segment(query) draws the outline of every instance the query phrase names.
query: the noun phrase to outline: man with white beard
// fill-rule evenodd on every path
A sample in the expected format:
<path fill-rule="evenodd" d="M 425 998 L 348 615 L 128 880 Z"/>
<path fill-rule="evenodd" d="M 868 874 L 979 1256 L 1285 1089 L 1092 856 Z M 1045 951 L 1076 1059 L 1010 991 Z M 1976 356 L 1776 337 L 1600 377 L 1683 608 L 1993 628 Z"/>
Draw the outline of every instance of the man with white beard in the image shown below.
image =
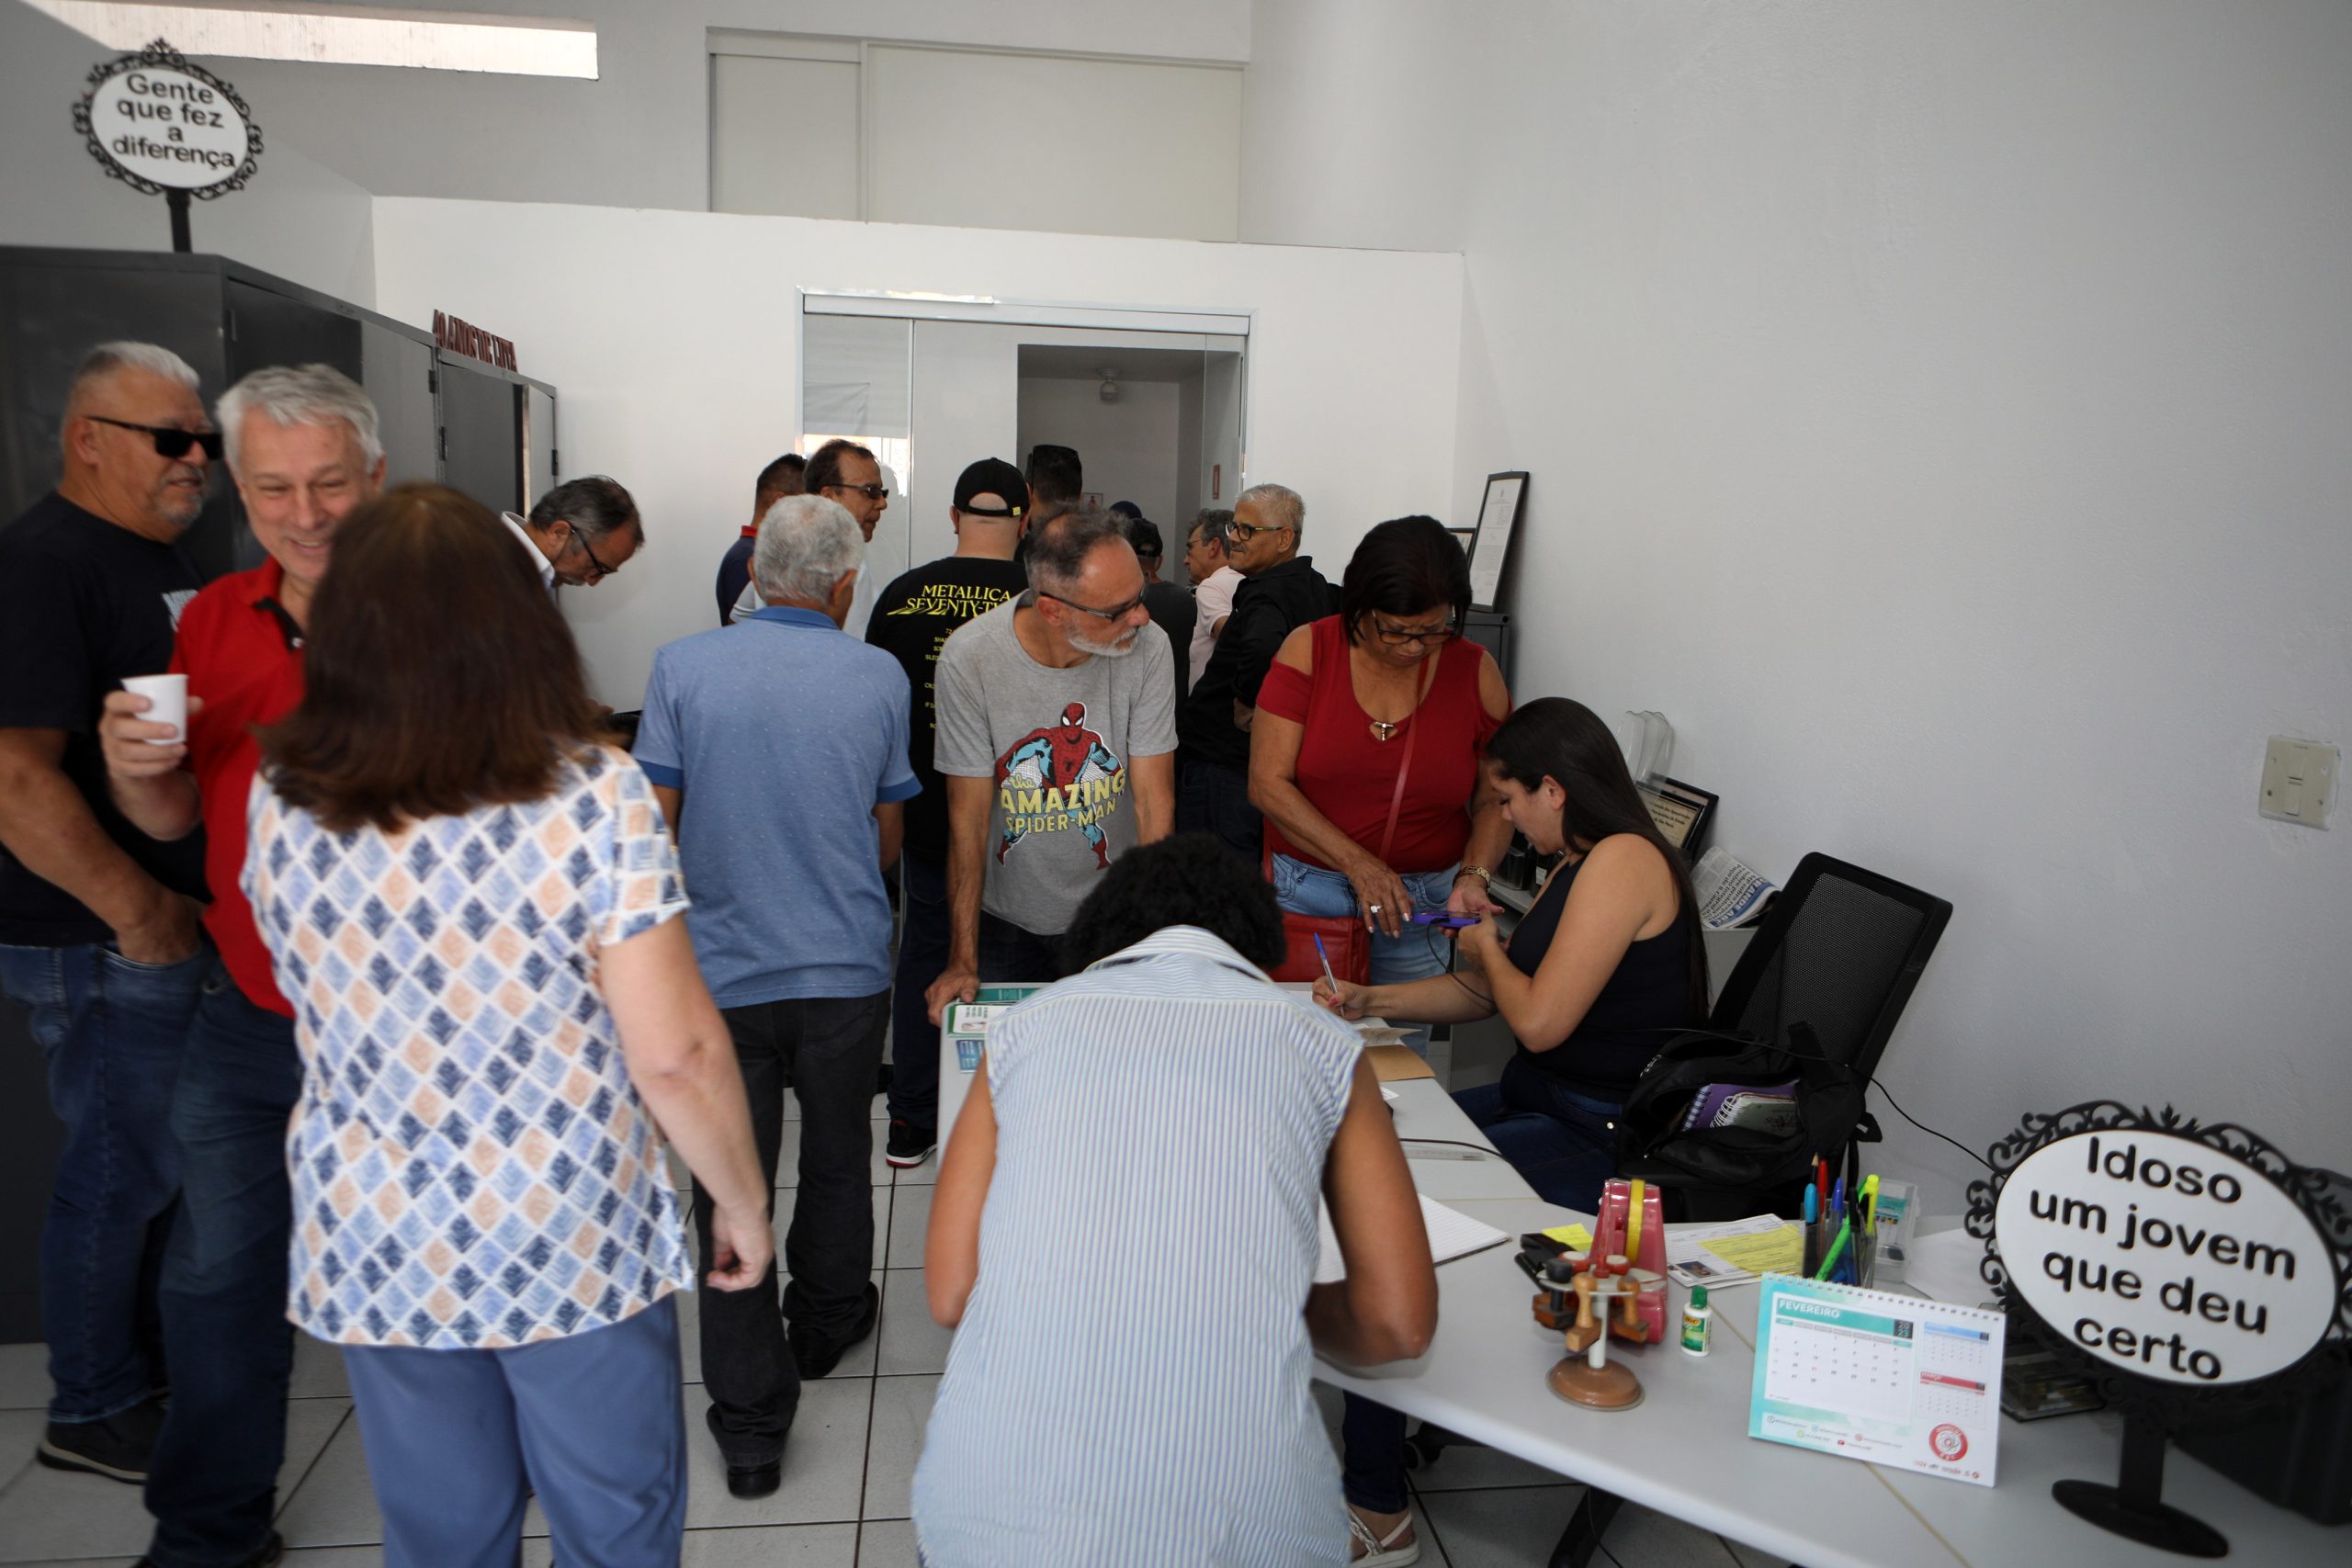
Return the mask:
<path fill-rule="evenodd" d="M 925 997 L 934 1022 L 950 1001 L 973 998 L 979 983 L 1049 981 L 1061 976 L 1060 937 L 1101 872 L 1125 849 L 1167 836 L 1173 820 L 1175 729 L 1172 657 L 1166 637 L 1140 636 L 1149 623 L 1142 569 L 1116 518 L 1080 512 L 1030 531 L 1029 591 L 956 631 L 942 650 L 935 676 L 936 764 L 946 783 L 950 837 L 947 882 L 951 929 L 949 960 Z"/>

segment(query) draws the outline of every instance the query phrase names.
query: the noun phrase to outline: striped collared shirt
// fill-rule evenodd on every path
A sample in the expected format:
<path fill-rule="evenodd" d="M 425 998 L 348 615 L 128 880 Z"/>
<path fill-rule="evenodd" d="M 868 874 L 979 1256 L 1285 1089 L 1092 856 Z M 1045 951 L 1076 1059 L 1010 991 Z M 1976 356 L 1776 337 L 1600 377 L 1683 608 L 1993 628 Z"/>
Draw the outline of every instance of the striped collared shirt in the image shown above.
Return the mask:
<path fill-rule="evenodd" d="M 914 1485 L 914 1514 L 925 1559 L 937 1568 L 969 1564 L 1344 1564 L 1349 1547 L 1336 1461 L 1309 1393 L 1311 1350 L 1302 1314 L 1317 1258 L 1317 1201 L 1328 1149 L 1347 1101 L 1360 1043 L 1351 1029 L 1272 982 L 1223 942 L 1196 927 L 1170 927 L 1002 1013 L 992 1022 L 986 1067 L 1000 1135 L 981 1229 L 979 1272 L 939 1392 Z"/>

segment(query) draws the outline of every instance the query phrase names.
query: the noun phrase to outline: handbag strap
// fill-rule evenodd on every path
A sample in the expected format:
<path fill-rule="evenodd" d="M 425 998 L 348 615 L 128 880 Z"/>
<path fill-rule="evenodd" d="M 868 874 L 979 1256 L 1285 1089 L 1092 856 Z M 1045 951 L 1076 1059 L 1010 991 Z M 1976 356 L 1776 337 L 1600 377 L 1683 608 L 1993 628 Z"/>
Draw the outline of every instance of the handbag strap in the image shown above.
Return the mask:
<path fill-rule="evenodd" d="M 1385 863 L 1388 862 L 1389 852 L 1396 828 L 1419 730 L 1418 715 L 1434 681 L 1436 665 L 1444 653 L 1442 648 L 1429 660 L 1429 670 L 1423 680 L 1412 714 L 1408 715 L 1407 724 L 1407 740 L 1394 788 L 1377 858 Z"/>

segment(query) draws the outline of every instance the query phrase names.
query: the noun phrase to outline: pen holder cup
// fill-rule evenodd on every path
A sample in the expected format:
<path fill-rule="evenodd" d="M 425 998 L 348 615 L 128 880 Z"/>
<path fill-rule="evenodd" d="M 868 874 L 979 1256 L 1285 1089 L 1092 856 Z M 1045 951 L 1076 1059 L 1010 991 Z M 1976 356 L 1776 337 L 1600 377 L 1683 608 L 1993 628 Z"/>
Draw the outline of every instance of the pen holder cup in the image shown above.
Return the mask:
<path fill-rule="evenodd" d="M 1855 1281 L 1860 1288 L 1871 1289 L 1874 1285 L 1877 1247 L 1875 1241 L 1865 1233 L 1858 1231 L 1851 1245 L 1854 1252 Z"/>

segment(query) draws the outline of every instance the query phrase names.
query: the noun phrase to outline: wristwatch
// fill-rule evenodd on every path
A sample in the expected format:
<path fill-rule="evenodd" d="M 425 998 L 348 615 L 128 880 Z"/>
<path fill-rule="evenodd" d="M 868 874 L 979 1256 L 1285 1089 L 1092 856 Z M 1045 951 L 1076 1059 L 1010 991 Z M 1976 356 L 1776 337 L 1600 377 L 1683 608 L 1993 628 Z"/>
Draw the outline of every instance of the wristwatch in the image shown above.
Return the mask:
<path fill-rule="evenodd" d="M 1485 867 L 1474 865 L 1464 865 L 1458 869 L 1453 879 L 1457 882 L 1465 876 L 1476 876 L 1487 886 L 1491 887 L 1492 873 Z"/>

